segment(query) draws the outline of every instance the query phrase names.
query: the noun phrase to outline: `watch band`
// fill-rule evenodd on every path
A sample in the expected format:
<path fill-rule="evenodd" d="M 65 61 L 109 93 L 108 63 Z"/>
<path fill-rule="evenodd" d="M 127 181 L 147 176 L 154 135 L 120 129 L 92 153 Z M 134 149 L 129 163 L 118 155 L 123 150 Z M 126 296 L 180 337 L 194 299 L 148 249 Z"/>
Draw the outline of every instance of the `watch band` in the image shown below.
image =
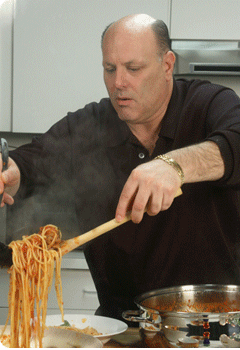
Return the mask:
<path fill-rule="evenodd" d="M 163 155 L 159 155 L 154 158 L 154 160 L 159 159 L 164 161 L 174 168 L 177 172 L 181 180 L 181 186 L 183 185 L 184 181 L 184 175 L 183 171 L 181 167 L 175 160 L 164 154 Z"/>

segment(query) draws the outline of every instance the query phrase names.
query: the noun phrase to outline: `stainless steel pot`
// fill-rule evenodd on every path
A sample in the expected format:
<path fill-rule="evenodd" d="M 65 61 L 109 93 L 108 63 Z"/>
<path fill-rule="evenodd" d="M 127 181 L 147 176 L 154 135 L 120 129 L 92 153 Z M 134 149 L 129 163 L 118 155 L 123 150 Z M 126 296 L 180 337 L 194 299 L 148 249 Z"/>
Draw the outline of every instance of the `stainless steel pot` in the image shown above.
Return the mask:
<path fill-rule="evenodd" d="M 157 332 L 166 339 L 170 345 L 181 345 L 187 347 L 191 342 L 197 346 L 201 343 L 208 346 L 210 341 L 218 341 L 221 334 L 239 333 L 240 305 L 240 286 L 228 285 L 216 285 L 206 284 L 204 285 L 188 285 L 155 290 L 140 295 L 134 300 L 140 310 L 134 311 L 128 310 L 123 313 L 123 318 L 128 321 L 139 322 L 145 336 L 155 336 Z"/>

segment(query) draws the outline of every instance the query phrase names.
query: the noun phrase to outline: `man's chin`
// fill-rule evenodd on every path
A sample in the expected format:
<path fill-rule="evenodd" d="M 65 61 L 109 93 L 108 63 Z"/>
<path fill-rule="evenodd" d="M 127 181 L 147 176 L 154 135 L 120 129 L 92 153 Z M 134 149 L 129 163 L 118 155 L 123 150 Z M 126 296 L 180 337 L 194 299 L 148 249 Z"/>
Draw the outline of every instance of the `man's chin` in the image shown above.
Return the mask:
<path fill-rule="evenodd" d="M 120 120 L 124 121 L 127 123 L 137 123 L 137 122 L 139 118 L 138 114 L 133 111 L 129 106 L 123 106 L 119 107 L 118 105 L 113 104 L 113 106 L 117 113 Z"/>
<path fill-rule="evenodd" d="M 137 123 L 137 119 L 138 119 L 137 117 L 132 115 L 128 113 L 123 113 L 123 111 L 119 111 L 121 112 L 117 112 L 118 114 L 119 119 L 126 122 L 127 123 Z"/>

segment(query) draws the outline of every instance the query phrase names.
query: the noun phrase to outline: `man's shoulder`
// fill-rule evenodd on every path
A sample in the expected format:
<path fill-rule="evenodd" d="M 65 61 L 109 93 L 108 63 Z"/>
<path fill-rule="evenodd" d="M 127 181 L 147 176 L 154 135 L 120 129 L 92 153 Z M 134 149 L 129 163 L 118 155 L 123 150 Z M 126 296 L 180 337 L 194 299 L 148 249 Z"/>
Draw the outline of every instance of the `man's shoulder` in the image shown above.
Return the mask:
<path fill-rule="evenodd" d="M 201 103 L 204 101 L 206 106 L 207 103 L 211 103 L 212 100 L 218 95 L 222 92 L 226 91 L 234 93 L 234 91 L 227 87 L 217 84 L 211 82 L 207 80 L 195 79 L 187 80 L 189 79 L 177 79 L 176 82 L 176 88 L 178 92 L 185 100 L 185 101 L 192 100 L 190 101 L 195 100 L 193 101 Z"/>
<path fill-rule="evenodd" d="M 88 130 L 90 132 L 98 131 L 103 130 L 108 130 L 112 127 L 116 127 L 119 123 L 119 119 L 117 114 L 111 103 L 110 98 L 104 98 L 97 102 L 92 102 L 86 105 L 82 108 L 74 112 L 69 112 L 67 116 L 67 120 L 68 126 L 70 130 L 75 130 L 75 132 L 79 132 L 84 130 Z"/>
<path fill-rule="evenodd" d="M 214 92 L 218 92 L 223 90 L 228 89 L 227 87 L 217 84 L 211 82 L 207 80 L 195 79 L 190 79 L 180 78 L 175 80 L 177 88 L 181 90 L 185 90 L 188 92 L 202 91 L 206 91 L 208 93 Z"/>
<path fill-rule="evenodd" d="M 113 107 L 109 98 L 104 98 L 97 102 L 92 102 L 85 105 L 84 107 L 77 110 L 73 112 L 68 112 L 68 116 L 72 118 L 77 118 L 77 119 L 86 117 L 91 118 L 103 118 L 116 113 Z"/>
<path fill-rule="evenodd" d="M 120 120 L 117 113 L 111 103 L 110 98 L 104 98 L 97 102 L 92 102 L 88 104 L 83 108 L 79 109 L 74 112 L 69 112 L 66 118 L 66 127 L 68 134 L 79 139 L 85 140 L 86 144 L 97 142 L 99 142 L 102 144 L 111 145 L 116 144 L 116 140 L 124 138 L 126 134 L 126 129 L 125 122 Z"/>

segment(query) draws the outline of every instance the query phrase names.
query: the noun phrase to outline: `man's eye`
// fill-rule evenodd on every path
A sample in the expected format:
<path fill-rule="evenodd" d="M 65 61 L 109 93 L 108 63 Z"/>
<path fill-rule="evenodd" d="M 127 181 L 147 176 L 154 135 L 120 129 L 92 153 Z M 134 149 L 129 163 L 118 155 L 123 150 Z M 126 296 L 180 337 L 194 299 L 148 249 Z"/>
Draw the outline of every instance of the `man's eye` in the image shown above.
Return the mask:
<path fill-rule="evenodd" d="M 133 72 L 135 72 L 139 70 L 141 68 L 137 67 L 129 67 L 128 69 Z"/>
<path fill-rule="evenodd" d="M 115 68 L 105 68 L 105 71 L 109 73 L 113 73 L 115 70 Z"/>

